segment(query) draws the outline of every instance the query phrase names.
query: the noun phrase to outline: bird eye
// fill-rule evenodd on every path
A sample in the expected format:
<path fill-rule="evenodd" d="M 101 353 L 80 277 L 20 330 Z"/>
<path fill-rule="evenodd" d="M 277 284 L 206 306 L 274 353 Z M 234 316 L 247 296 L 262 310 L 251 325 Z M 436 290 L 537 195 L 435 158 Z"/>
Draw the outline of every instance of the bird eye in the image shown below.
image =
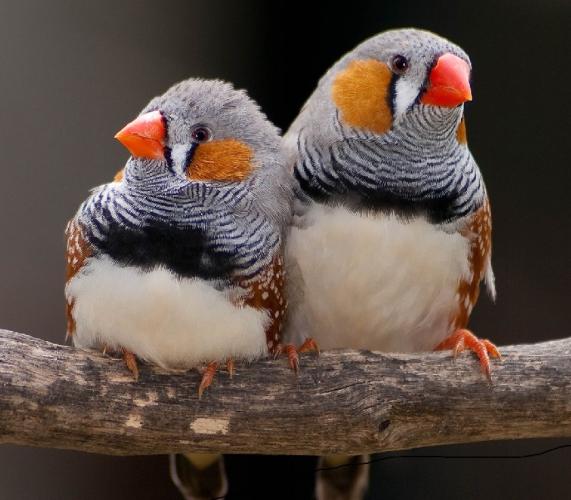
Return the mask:
<path fill-rule="evenodd" d="M 401 55 L 395 55 L 391 61 L 391 66 L 394 73 L 401 75 L 407 71 L 409 67 L 409 62 L 407 58 Z"/>
<path fill-rule="evenodd" d="M 208 142 L 212 137 L 212 131 L 208 127 L 202 126 L 198 126 L 191 131 L 191 137 L 194 142 L 201 143 Z"/>

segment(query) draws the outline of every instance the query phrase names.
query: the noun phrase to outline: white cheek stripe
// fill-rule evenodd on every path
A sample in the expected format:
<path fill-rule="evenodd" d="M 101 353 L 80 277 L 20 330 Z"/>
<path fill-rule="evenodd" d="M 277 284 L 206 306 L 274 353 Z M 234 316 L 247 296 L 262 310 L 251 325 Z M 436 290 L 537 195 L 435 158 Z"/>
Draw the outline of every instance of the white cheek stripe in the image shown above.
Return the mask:
<path fill-rule="evenodd" d="M 179 173 L 183 172 L 186 168 L 186 160 L 188 149 L 188 145 L 176 144 L 171 150 L 171 158 L 173 166 L 175 172 Z"/>
<path fill-rule="evenodd" d="M 414 102 L 420 90 L 415 86 L 411 85 L 407 80 L 401 77 L 397 79 L 395 87 L 394 117 L 395 121 L 403 115 Z"/>

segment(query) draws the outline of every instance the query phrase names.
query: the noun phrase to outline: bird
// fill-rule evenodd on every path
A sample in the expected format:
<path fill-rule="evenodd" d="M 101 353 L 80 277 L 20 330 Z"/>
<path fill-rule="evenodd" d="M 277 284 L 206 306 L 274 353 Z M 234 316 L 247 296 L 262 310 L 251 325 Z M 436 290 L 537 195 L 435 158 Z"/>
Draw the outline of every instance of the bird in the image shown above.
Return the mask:
<path fill-rule="evenodd" d="M 132 154 L 113 181 L 95 188 L 66 226 L 66 273 L 67 335 L 76 347 L 118 353 L 136 380 L 139 375 L 139 359 L 172 370 L 204 369 L 197 394 L 199 398 L 211 384 L 219 365 L 225 363 L 231 377 L 236 361 L 251 361 L 265 356 L 287 353 L 291 366 L 296 367 L 298 349 L 282 343 L 282 326 L 287 304 L 284 292 L 283 241 L 291 217 L 292 183 L 284 162 L 279 131 L 245 92 L 224 81 L 193 78 L 177 83 L 160 96 L 153 98 L 137 117 L 118 132 L 116 137 Z M 190 455 L 172 457 L 173 477 L 186 498 L 206 498 L 223 495 L 227 489 L 221 458 Z"/>
<path fill-rule="evenodd" d="M 324 75 L 283 138 L 288 165 L 297 182 L 294 217 L 286 245 L 287 293 L 290 305 L 285 335 L 292 341 L 310 335 L 322 349 L 347 348 L 400 352 L 436 350 L 473 351 L 478 357 L 482 372 L 491 381 L 490 357 L 501 357 L 493 342 L 476 337 L 466 326 L 479 295 L 480 283 L 484 282 L 493 300 L 496 294 L 491 258 L 491 207 L 482 175 L 467 143 L 464 103 L 473 100 L 470 80 L 472 65 L 468 55 L 459 46 L 431 32 L 410 28 L 385 31 L 366 40 L 338 60 Z M 317 499 L 362 498 L 366 489 L 367 467 L 337 467 L 367 462 L 366 457 L 322 457 L 321 468 L 337 468 L 331 472 L 322 471 L 317 480 Z"/>

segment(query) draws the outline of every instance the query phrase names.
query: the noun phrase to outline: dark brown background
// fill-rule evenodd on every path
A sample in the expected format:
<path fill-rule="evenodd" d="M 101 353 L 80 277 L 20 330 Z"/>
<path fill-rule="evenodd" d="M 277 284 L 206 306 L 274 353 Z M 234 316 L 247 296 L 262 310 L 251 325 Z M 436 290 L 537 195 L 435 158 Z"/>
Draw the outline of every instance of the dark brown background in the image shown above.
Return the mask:
<path fill-rule="evenodd" d="M 0 326 L 62 343 L 63 339 L 63 227 L 91 187 L 109 180 L 128 155 L 112 138 L 115 132 L 135 115 L 150 98 L 186 76 L 222 77 L 250 90 L 274 122 L 285 129 L 325 69 L 365 37 L 391 27 L 416 26 L 431 29 L 457 42 L 473 57 L 475 102 L 467 107 L 469 143 L 485 175 L 494 208 L 494 262 L 500 294 L 495 307 L 484 298 L 473 316 L 473 329 L 500 344 L 537 341 L 568 336 L 570 235 L 569 228 L 569 24 L 571 5 L 567 0 L 416 2 L 351 1 L 343 4 L 326 3 L 312 13 L 292 2 L 140 1 L 12 1 L 0 3 L 0 227 L 1 235 Z M 119 458 L 60 451 L 5 446 L 0 448 L 0 498 L 10 500 L 35 499 L 178 499 L 166 475 L 166 457 Z M 381 462 L 374 467 L 372 498 L 520 498 L 562 498 L 568 494 L 571 451 L 563 450 L 538 458 L 514 460 L 479 460 L 403 459 Z M 232 458 L 233 498 L 306 498 L 311 498 L 310 461 Z M 417 454 L 519 454 L 565 442 L 554 440 L 498 443 L 420 450 Z M 272 486 L 261 488 L 263 478 Z"/>

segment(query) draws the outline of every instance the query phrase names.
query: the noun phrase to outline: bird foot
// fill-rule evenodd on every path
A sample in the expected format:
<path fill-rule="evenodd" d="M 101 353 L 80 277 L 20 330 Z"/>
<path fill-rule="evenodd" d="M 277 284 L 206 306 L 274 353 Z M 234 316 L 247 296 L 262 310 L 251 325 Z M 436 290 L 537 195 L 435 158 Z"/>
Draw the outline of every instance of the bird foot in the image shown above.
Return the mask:
<path fill-rule="evenodd" d="M 219 366 L 219 362 L 211 362 L 207 364 L 207 365 L 202 374 L 202 379 L 198 391 L 199 400 L 201 398 L 204 392 L 212 383 L 215 375 L 218 370 Z M 233 378 L 235 371 L 235 363 L 233 358 L 228 358 L 226 361 L 226 369 L 230 377 Z"/>
<path fill-rule="evenodd" d="M 139 372 L 138 367 L 136 356 L 130 351 L 122 347 L 122 356 L 125 363 L 127 367 L 132 374 L 135 380 L 138 380 L 139 376 Z M 107 349 L 107 345 L 105 347 L 104 353 Z"/>
<path fill-rule="evenodd" d="M 233 358 L 228 358 L 226 362 L 226 368 L 229 375 L 231 379 L 232 379 L 235 373 L 235 364 Z"/>
<path fill-rule="evenodd" d="M 198 389 L 198 396 L 200 400 L 203 393 L 211 384 L 218 369 L 219 363 L 217 362 L 210 362 L 203 371 L 202 378 L 201 382 Z"/>
<path fill-rule="evenodd" d="M 278 344 L 274 352 L 276 358 L 282 355 L 287 355 L 289 365 L 296 375 L 299 371 L 299 354 L 301 353 L 315 351 L 319 357 L 320 351 L 318 345 L 312 338 L 307 338 L 298 348 L 292 344 L 288 344 L 284 345 Z"/>
<path fill-rule="evenodd" d="M 455 359 L 459 353 L 466 349 L 470 350 L 476 354 L 479 360 L 482 371 L 491 383 L 491 377 L 490 356 L 496 358 L 501 359 L 501 354 L 495 345 L 487 339 L 479 339 L 473 333 L 466 329 L 459 329 L 435 347 L 435 350 L 452 350 Z"/>

